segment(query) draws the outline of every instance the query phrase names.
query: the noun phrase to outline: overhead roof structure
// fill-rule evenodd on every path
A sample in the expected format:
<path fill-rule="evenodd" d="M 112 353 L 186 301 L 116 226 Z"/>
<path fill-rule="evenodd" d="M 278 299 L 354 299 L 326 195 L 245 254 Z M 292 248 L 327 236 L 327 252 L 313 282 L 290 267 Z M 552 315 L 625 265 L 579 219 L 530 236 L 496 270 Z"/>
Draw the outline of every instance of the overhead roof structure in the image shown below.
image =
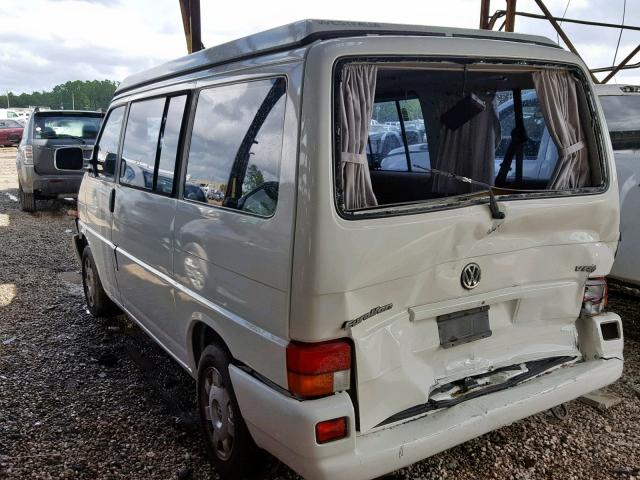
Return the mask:
<path fill-rule="evenodd" d="M 196 52 L 128 77 L 121 83 L 116 91 L 116 95 L 151 82 L 174 77 L 239 60 L 275 52 L 289 50 L 311 44 L 313 41 L 321 40 L 369 35 L 395 35 L 472 38 L 492 39 L 533 44 L 556 48 L 560 48 L 555 42 L 542 36 L 495 31 L 445 27 L 368 22 L 355 22 L 307 19 L 281 26 Z"/>

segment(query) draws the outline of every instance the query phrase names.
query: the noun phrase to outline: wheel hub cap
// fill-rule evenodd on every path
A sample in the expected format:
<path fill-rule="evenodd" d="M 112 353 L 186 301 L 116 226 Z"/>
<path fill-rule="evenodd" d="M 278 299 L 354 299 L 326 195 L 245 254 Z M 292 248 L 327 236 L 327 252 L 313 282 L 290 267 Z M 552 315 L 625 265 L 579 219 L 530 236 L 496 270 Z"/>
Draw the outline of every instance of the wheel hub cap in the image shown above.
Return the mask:
<path fill-rule="evenodd" d="M 207 421 L 207 429 L 214 449 L 216 454 L 220 459 L 225 460 L 229 458 L 233 449 L 234 437 L 234 421 L 231 401 L 228 390 L 223 383 L 221 373 L 214 367 L 209 367 L 205 374 L 204 396 L 206 401 L 204 408 Z"/>

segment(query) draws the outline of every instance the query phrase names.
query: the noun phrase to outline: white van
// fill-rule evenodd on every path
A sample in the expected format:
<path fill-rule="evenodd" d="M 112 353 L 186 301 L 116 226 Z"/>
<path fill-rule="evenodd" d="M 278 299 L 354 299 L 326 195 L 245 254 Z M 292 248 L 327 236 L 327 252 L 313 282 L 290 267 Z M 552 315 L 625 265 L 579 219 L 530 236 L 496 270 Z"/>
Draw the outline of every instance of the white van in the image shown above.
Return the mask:
<path fill-rule="evenodd" d="M 198 403 L 207 444 L 218 472 L 234 478 L 260 469 L 260 451 L 270 452 L 308 479 L 374 478 L 615 381 L 622 373 L 622 328 L 619 316 L 606 311 L 606 283 L 619 238 L 618 190 L 611 146 L 600 107 L 583 62 L 545 38 L 488 31 L 368 23 L 307 20 L 278 28 L 187 56 L 126 79 L 116 91 L 80 189 L 77 249 L 81 257 L 87 305 L 96 316 L 123 310 L 197 380 Z M 373 147 L 373 120 L 395 134 L 387 146 Z M 428 154 L 428 161 L 411 159 L 413 150 Z M 553 163 L 553 169 L 529 168 L 537 162 Z M 512 114 L 499 114 L 508 101 Z M 402 146 L 405 164 L 395 160 Z M 204 184 L 221 195 L 206 195 Z"/>
<path fill-rule="evenodd" d="M 638 214 L 640 210 L 640 87 L 629 85 L 596 85 L 596 91 L 601 101 L 610 134 L 615 157 L 620 196 L 621 219 L 620 228 L 621 233 L 619 249 L 610 276 L 624 289 L 639 294 L 640 282 L 640 218 Z"/>

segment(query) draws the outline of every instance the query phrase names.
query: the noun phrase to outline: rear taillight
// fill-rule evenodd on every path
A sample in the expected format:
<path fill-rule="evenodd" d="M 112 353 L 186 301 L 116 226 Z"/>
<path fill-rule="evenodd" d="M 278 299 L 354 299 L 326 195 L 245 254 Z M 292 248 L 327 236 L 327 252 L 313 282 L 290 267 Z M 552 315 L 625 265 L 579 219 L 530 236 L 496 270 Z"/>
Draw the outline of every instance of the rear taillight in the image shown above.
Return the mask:
<path fill-rule="evenodd" d="M 25 145 L 27 146 L 20 147 L 24 161 L 24 164 L 29 164 L 29 165 L 33 164 L 33 153 L 32 146 L 30 145 Z"/>
<path fill-rule="evenodd" d="M 317 444 L 322 444 L 341 439 L 347 437 L 348 433 L 347 421 L 347 417 L 342 417 L 334 419 L 320 422 L 315 426 L 316 440 Z"/>
<path fill-rule="evenodd" d="M 338 340 L 329 342 L 313 343 L 291 342 L 287 347 L 286 354 L 289 391 L 301 397 L 310 398 L 323 396 L 348 389 L 350 385 L 351 353 L 351 346 L 346 340 Z"/>
<path fill-rule="evenodd" d="M 588 278 L 585 286 L 582 310 L 582 314 L 589 316 L 596 315 L 603 312 L 606 307 L 608 299 L 608 289 L 606 279 L 605 277 Z"/>

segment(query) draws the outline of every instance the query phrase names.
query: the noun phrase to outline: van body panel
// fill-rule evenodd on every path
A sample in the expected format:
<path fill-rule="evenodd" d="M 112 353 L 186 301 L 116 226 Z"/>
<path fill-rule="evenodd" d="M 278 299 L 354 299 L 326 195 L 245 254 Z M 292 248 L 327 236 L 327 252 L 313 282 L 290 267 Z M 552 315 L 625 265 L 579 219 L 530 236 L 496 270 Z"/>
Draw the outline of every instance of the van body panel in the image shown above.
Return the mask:
<path fill-rule="evenodd" d="M 614 152 L 620 197 L 620 243 L 610 276 L 621 281 L 640 286 L 640 257 L 639 253 L 640 237 L 640 222 L 638 222 L 638 211 L 640 211 L 640 151 L 638 147 L 638 127 L 636 118 L 640 115 L 638 104 L 640 94 L 636 86 L 625 86 L 614 84 L 595 85 L 595 90 L 603 104 L 610 101 L 614 103 L 610 107 L 613 111 L 612 123 L 608 126 L 611 134 L 616 136 L 616 142 L 622 140 L 619 145 L 614 145 Z M 605 106 L 605 117 L 610 113 Z M 615 101 L 625 106 L 616 105 Z"/>
<path fill-rule="evenodd" d="M 182 199 L 177 204 L 175 227 L 174 273 L 176 281 L 198 296 L 183 292 L 176 297 L 176 319 L 183 329 L 183 335 L 188 335 L 188 327 L 194 322 L 201 321 L 211 326 L 226 341 L 231 352 L 237 352 L 244 363 L 282 387 L 287 387 L 284 347 L 289 339 L 289 297 L 296 198 L 296 172 L 298 118 L 300 106 L 300 85 L 304 66 L 299 61 L 252 70 L 251 75 L 237 75 L 223 76 L 198 83 L 198 89 L 247 80 L 285 76 L 287 80 L 287 87 L 277 209 L 272 217 L 264 218 L 220 207 L 216 207 Z M 186 162 L 183 166 L 182 179 L 186 174 Z M 255 346 L 247 350 L 246 345 Z"/>
<path fill-rule="evenodd" d="M 163 276 L 173 277 L 173 227 L 177 200 L 119 184 L 116 186 L 112 232 L 112 242 L 116 245 L 117 279 L 121 303 L 128 311 L 179 358 L 186 363 L 187 356 L 180 326 L 175 320 L 175 290 L 172 284 Z M 161 272 L 165 276 L 155 275 L 154 270 Z"/>
<path fill-rule="evenodd" d="M 332 40 L 311 47 L 303 87 L 315 93 L 304 97 L 302 129 L 308 136 L 301 138 L 297 228 L 294 260 L 290 334 L 293 339 L 310 342 L 351 335 L 355 346 L 360 428 L 363 433 L 403 410 L 425 404 L 434 388 L 462 378 L 527 361 L 562 356 L 580 358 L 575 322 L 580 313 L 585 282 L 589 275 L 606 275 L 613 263 L 619 227 L 617 186 L 608 136 L 601 135 L 610 174 L 608 188 L 600 194 L 498 200 L 506 219 L 492 220 L 488 205 L 470 205 L 426 213 L 369 219 L 347 219 L 340 216 L 333 199 L 334 167 L 332 105 L 335 61 L 346 56 L 376 57 L 402 52 L 407 56 L 455 56 L 515 58 L 522 47 L 505 42 L 411 37 Z M 487 307 L 491 336 L 451 348 L 441 348 L 436 317 L 480 306 Z M 527 46 L 526 59 L 563 63 L 584 68 L 572 54 L 542 47 Z M 467 291 L 461 284 L 462 269 L 471 262 L 479 264 L 483 276 L 477 288 Z M 382 310 L 349 329 L 342 326 L 378 309 Z M 600 109 L 594 113 L 604 125 Z"/>
<path fill-rule="evenodd" d="M 638 247 L 640 243 L 640 223 L 637 218 L 640 211 L 640 151 L 636 150 L 615 151 L 616 168 L 620 191 L 620 211 L 621 215 L 620 228 L 620 244 L 614 264 L 610 275 L 624 281 L 640 285 L 640 253 Z"/>

